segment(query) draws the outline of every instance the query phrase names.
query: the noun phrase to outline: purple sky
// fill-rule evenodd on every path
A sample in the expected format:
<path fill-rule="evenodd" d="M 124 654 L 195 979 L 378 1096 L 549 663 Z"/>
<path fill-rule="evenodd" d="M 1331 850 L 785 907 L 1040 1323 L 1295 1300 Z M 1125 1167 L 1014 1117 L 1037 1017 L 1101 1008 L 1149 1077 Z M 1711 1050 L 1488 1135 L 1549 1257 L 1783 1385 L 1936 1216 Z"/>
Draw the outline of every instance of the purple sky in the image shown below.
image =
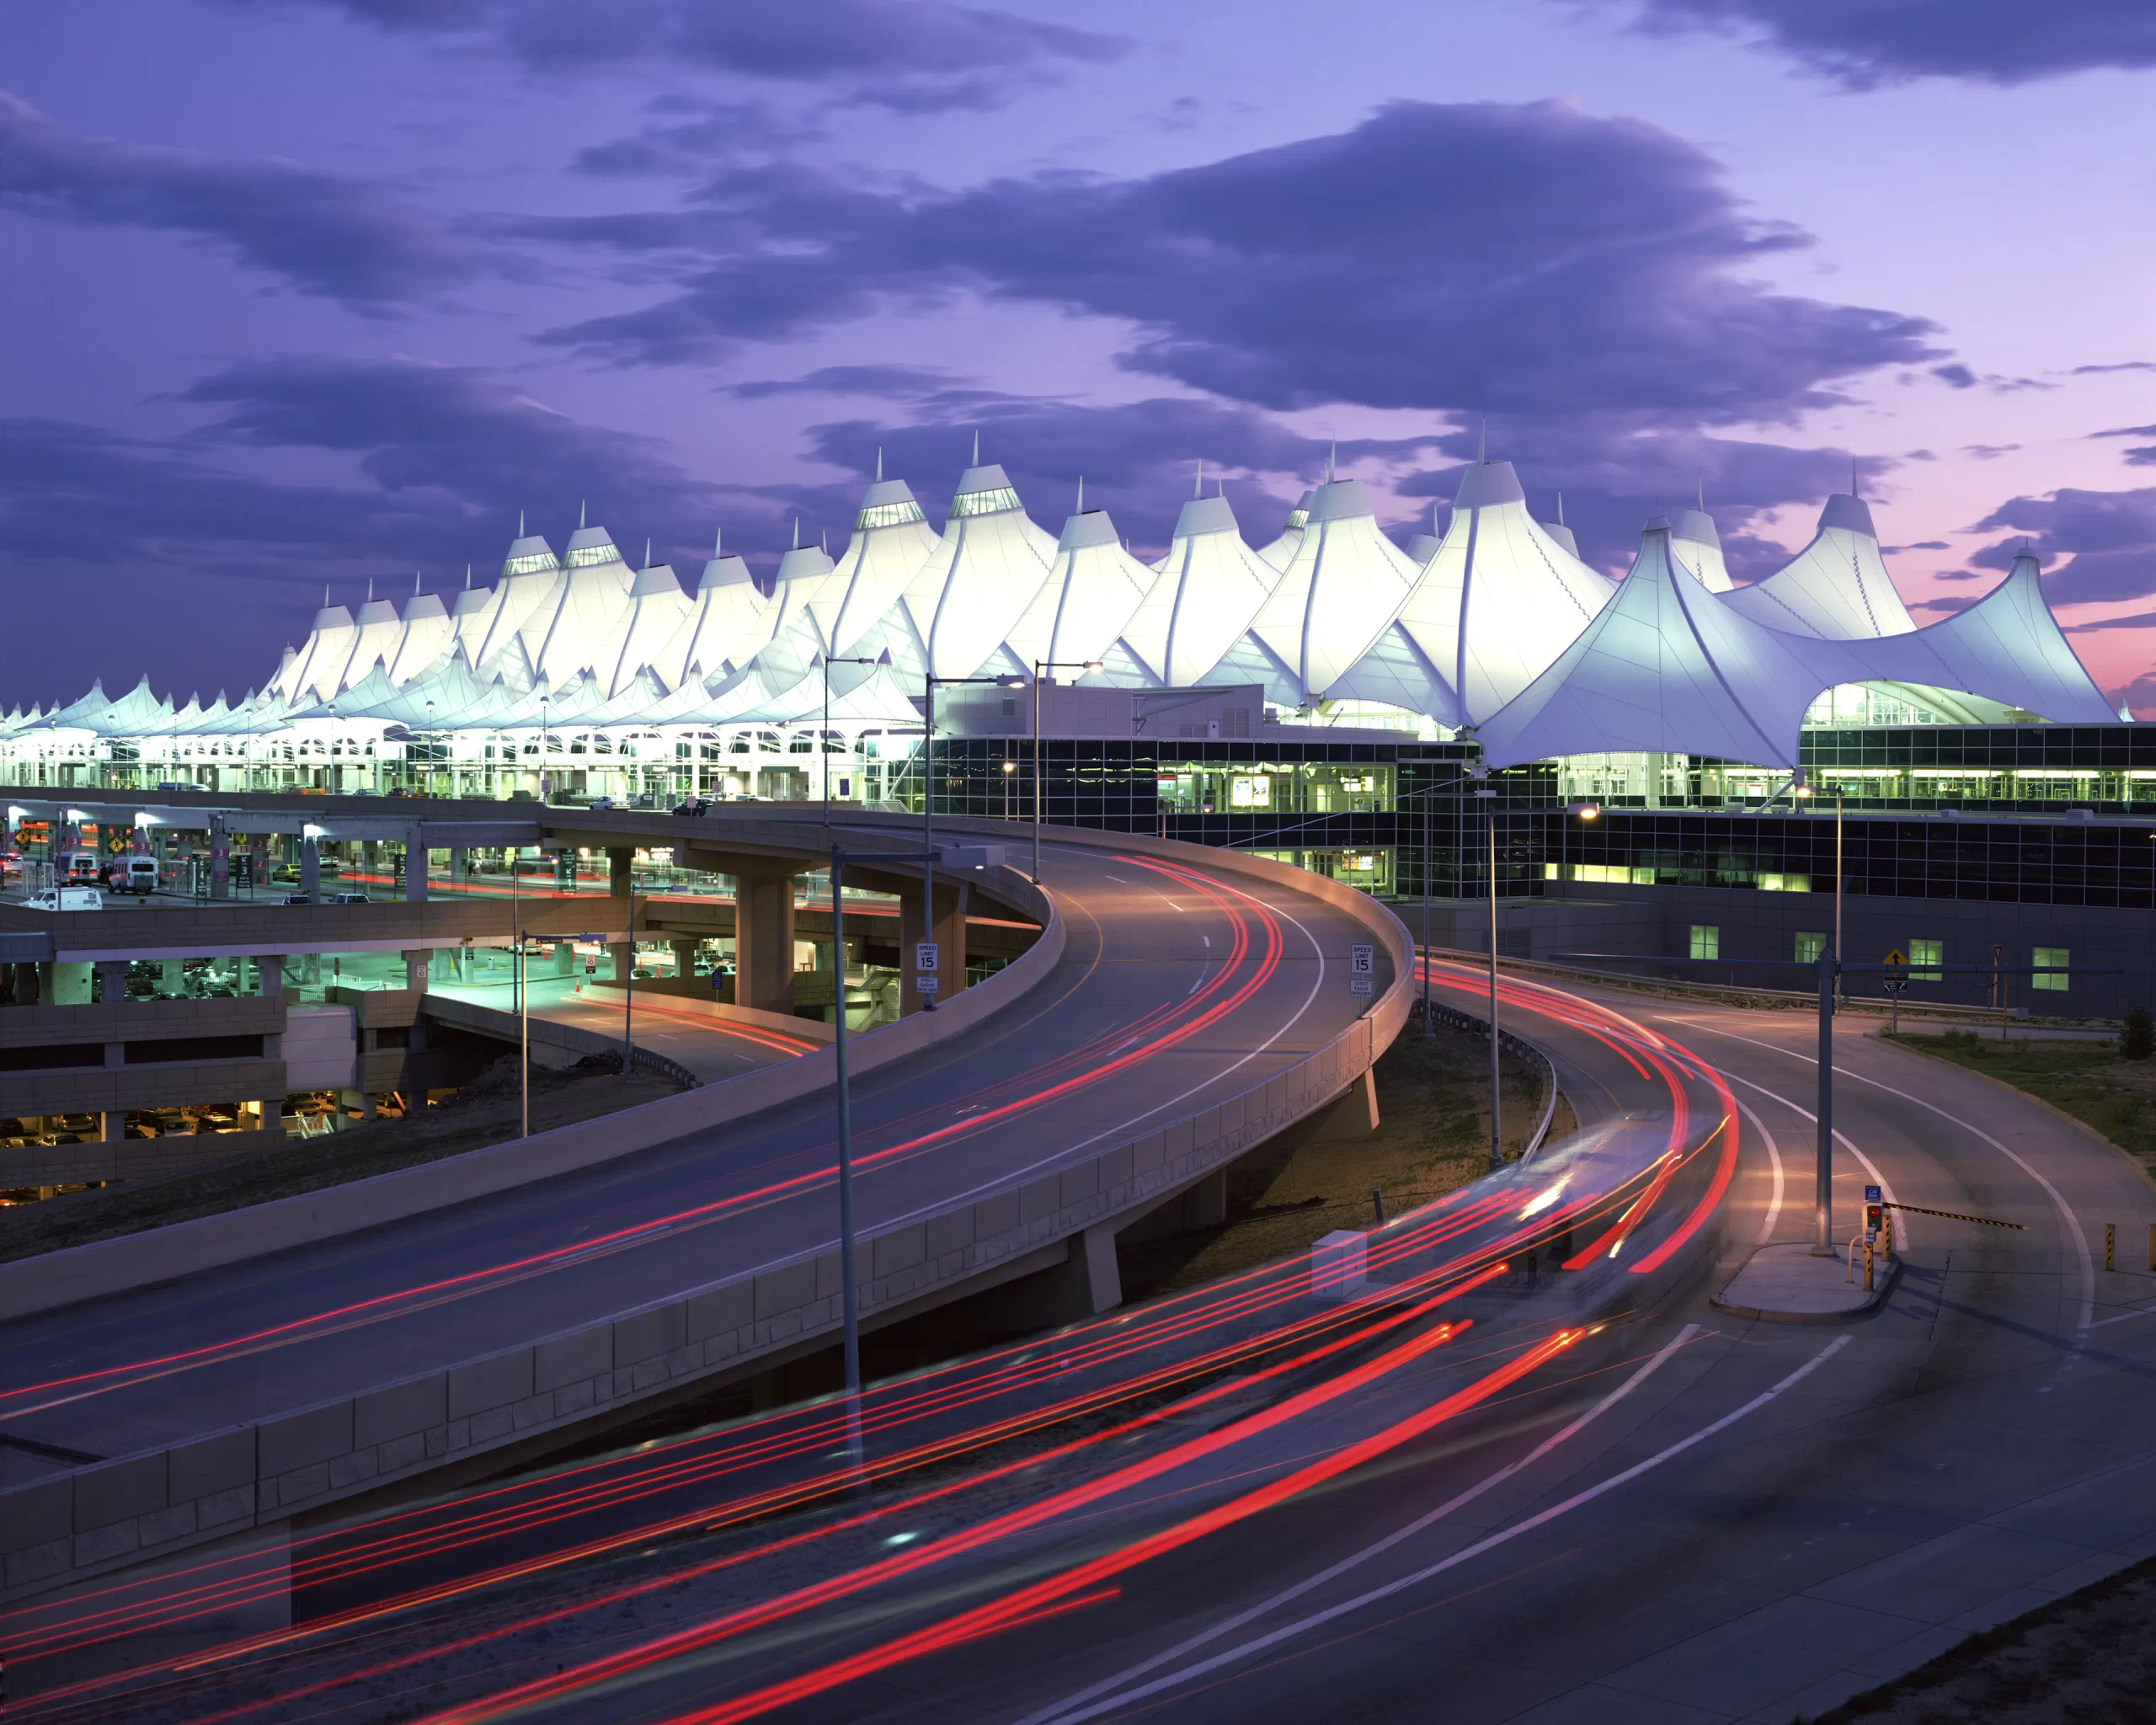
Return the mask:
<path fill-rule="evenodd" d="M 767 569 L 792 526 L 841 542 L 876 449 L 936 509 L 979 431 L 1052 531 L 1079 475 L 1139 549 L 1161 545 L 1201 457 L 1262 542 L 1333 441 L 1403 533 L 1449 495 L 1482 426 L 1547 514 L 1559 489 L 1590 559 L 1621 570 L 1643 518 L 1705 488 L 1741 579 L 1774 568 L 1858 461 L 1903 591 L 1931 618 L 1982 592 L 2025 536 L 2099 680 L 2156 716 L 2156 287 L 2148 167 L 2156 147 L 2156 8 L 2118 0 L 1375 0 L 1353 8 L 1097 1 L 1086 8 L 823 0 L 755 8 L 665 0 L 142 0 L 130 8 L 10 8 L 0 33 L 0 550 L 7 600 L 0 707 L 133 683 L 235 695 L 263 681 L 330 586 L 339 600 L 492 576 L 521 508 L 559 546 L 583 499 L 633 556 L 646 540 L 691 577 L 716 530 Z"/>

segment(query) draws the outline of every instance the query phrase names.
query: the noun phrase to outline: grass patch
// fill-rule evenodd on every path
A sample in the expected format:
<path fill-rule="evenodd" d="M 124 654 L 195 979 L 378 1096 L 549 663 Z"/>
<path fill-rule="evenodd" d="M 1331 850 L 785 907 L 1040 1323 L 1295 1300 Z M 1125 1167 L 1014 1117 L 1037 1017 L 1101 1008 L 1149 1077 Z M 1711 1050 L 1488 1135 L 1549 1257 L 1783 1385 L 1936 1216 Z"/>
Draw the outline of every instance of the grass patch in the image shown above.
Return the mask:
<path fill-rule="evenodd" d="M 1902 1035 L 1884 1039 L 1940 1056 L 2019 1088 L 2072 1116 L 2136 1157 L 2152 1175 L 2156 1175 L 2156 1060 L 2121 1059 L 2115 1044 L 1984 1039 L 1967 1032 L 1949 1032 L 1942 1035 Z"/>
<path fill-rule="evenodd" d="M 1859 1695 L 1812 1722 L 1817 1725 L 1955 1725 L 1977 1720 L 1987 1725 L 2132 1725 L 2156 1717 L 2156 1642 L 2146 1627 L 2156 1607 L 2156 1561 L 2151 1559 L 1969 1639 L 1907 1675 Z"/>
<path fill-rule="evenodd" d="M 1478 1178 L 1488 1167 L 1488 1044 L 1486 1036 L 1440 1027 L 1427 1039 L 1412 1023 L 1402 1030 L 1374 1067 L 1380 1129 L 1369 1138 L 1319 1143 L 1311 1127 L 1292 1128 L 1229 1166 L 1225 1224 L 1118 1246 L 1125 1300 L 1143 1300 L 1209 1281 L 1294 1253 L 1333 1230 L 1370 1227 L 1376 1219 L 1372 1189 L 1382 1191 L 1389 1217 L 1433 1201 Z M 1505 1154 L 1513 1158 L 1540 1118 L 1544 1069 L 1506 1053 L 1502 1059 Z M 1561 1098 L 1550 1135 L 1554 1140 L 1573 1130 L 1569 1107 Z"/>
<path fill-rule="evenodd" d="M 282 1146 L 159 1180 L 118 1183 L 40 1202 L 0 1208 L 0 1262 L 20 1259 L 300 1194 L 441 1159 L 514 1139 L 521 1127 L 515 1058 L 500 1060 L 444 1103 L 410 1115 Z M 675 1085 L 648 1076 L 623 1077 L 602 1057 L 561 1071 L 532 1069 L 531 1124 L 534 1133 L 577 1123 L 674 1093 Z"/>

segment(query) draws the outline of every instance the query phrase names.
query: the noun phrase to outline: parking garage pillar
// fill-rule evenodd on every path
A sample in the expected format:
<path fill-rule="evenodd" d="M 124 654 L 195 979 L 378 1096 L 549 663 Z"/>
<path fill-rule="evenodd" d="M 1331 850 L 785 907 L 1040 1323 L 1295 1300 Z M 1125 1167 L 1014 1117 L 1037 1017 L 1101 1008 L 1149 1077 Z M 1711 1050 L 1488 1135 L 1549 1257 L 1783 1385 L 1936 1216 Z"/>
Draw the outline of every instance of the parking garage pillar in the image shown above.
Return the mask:
<path fill-rule="evenodd" d="M 214 900 L 228 900 L 231 897 L 230 861 L 230 836 L 226 829 L 225 817 L 221 814 L 212 814 L 209 840 L 211 856 L 211 877 L 210 896 Z"/>
<path fill-rule="evenodd" d="M 100 1116 L 100 1141 L 109 1144 L 120 1142 L 125 1139 L 126 1114 L 124 1109 L 105 1110 Z"/>
<path fill-rule="evenodd" d="M 965 948 L 967 903 L 970 888 L 965 882 L 947 883 L 940 879 L 935 884 L 934 927 L 925 932 L 922 926 L 922 895 L 917 884 L 901 896 L 899 958 L 902 1016 L 918 1012 L 925 998 L 917 990 L 916 945 L 925 940 L 933 940 L 938 949 L 938 988 L 934 996 L 940 1003 L 966 986 Z"/>
<path fill-rule="evenodd" d="M 302 836 L 299 847 L 300 890 L 312 900 L 319 895 L 321 889 L 321 862 L 319 838 L 309 833 Z"/>
<path fill-rule="evenodd" d="M 125 1000 L 127 964 L 122 961 L 99 961 L 95 967 L 98 989 L 101 1002 L 106 1004 L 116 1004 Z"/>
<path fill-rule="evenodd" d="M 695 975 L 695 965 L 702 943 L 694 939 L 676 939 L 671 943 L 675 958 L 677 979 L 685 983 L 692 981 Z"/>
<path fill-rule="evenodd" d="M 428 896 L 428 870 L 429 853 L 426 845 L 424 827 L 414 827 L 408 835 L 406 846 L 405 895 L 408 901 L 424 902 Z"/>
<path fill-rule="evenodd" d="M 632 884 L 633 851 L 627 848 L 611 847 L 607 850 L 610 897 L 627 932 L 627 939 L 609 944 L 613 963 L 614 980 L 626 987 L 632 980 L 634 964 L 634 929 L 629 923 Z"/>
<path fill-rule="evenodd" d="M 734 871 L 736 886 L 736 1004 L 768 1011 L 792 1012 L 795 932 L 794 873 L 798 864 L 744 857 L 735 860 Z"/>
<path fill-rule="evenodd" d="M 469 848 L 462 846 L 453 846 L 448 852 L 448 862 L 451 883 L 453 888 L 467 884 L 471 872 Z"/>

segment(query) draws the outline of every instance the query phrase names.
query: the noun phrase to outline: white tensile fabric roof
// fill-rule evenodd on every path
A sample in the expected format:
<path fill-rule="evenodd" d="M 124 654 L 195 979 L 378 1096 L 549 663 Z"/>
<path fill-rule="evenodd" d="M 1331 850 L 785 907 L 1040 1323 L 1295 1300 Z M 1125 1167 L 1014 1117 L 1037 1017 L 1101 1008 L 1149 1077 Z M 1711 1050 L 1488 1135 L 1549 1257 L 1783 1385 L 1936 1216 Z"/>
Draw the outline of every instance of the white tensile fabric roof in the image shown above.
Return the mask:
<path fill-rule="evenodd" d="M 1615 585 L 1580 560 L 1567 529 L 1534 520 L 1511 465 L 1481 461 L 1463 469 L 1445 532 L 1404 552 L 1382 531 L 1361 484 L 1333 477 L 1303 496 L 1282 536 L 1260 552 L 1246 544 L 1225 495 L 1185 503 L 1168 553 L 1150 569 L 1130 557 L 1106 513 L 1081 506 L 1055 541 L 1027 517 L 1005 470 L 975 457 L 939 536 L 905 483 L 878 473 L 837 563 L 814 545 L 788 551 L 766 601 L 741 558 L 715 550 L 691 595 L 664 564 L 631 572 L 603 528 L 580 525 L 562 556 L 520 528 L 495 585 L 396 604 L 371 598 L 357 615 L 328 601 L 259 696 L 176 708 L 141 685 L 115 700 L 98 689 L 67 707 L 8 714 L 0 734 L 229 736 L 351 723 L 450 729 L 812 722 L 822 713 L 827 669 L 833 723 L 907 724 L 917 720 L 923 676 L 1028 676 L 1036 660 L 1104 666 L 1085 681 L 1139 689 L 1260 684 L 1284 707 L 1338 698 L 1382 703 L 1470 729 L 1494 763 L 1636 750 L 1792 765 L 1805 713 L 1822 691 L 1851 683 L 1945 692 L 1938 711 L 2087 724 L 2115 719 L 2048 608 L 2036 558 L 2021 557 L 1999 585 L 1956 617 L 1917 629 L 1888 575 L 1867 505 L 1851 494 L 1828 498 L 1815 537 L 1784 569 L 1752 586 L 1731 586 L 1713 521 L 1700 509 L 1649 526 L 1631 572 Z"/>
<path fill-rule="evenodd" d="M 1786 632 L 1834 639 L 1865 638 L 1910 632 L 1916 627 L 1886 571 L 1869 506 L 1860 498 L 1846 493 L 1828 497 L 1813 538 L 1790 563 L 1764 580 L 1730 591 L 1726 602 L 1753 620 Z"/>
<path fill-rule="evenodd" d="M 1250 627 L 1280 577 L 1280 571 L 1244 542 L 1235 516 L 1225 496 L 1199 497 L 1183 505 L 1171 547 L 1138 606 L 1121 631 L 1120 644 L 1143 677 L 1163 686 L 1188 686 L 1203 680 Z"/>

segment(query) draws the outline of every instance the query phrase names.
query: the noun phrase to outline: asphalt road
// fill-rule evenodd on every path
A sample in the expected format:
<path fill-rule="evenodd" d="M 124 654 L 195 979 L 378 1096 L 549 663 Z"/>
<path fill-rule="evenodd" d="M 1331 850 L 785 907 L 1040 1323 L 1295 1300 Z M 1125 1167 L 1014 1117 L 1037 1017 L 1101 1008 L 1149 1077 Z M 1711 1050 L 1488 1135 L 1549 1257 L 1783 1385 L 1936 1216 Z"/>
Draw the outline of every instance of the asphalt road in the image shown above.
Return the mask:
<path fill-rule="evenodd" d="M 830 1103 L 822 1097 L 578 1173 L 308 1248 L 19 1321 L 0 1340 L 0 1433 L 95 1455 L 122 1455 L 465 1360 L 834 1242 Z M 1067 950 L 1050 975 L 1008 1012 L 967 1035 L 857 1081 L 853 1100 L 861 1221 L 864 1232 L 1085 1152 L 1098 1141 L 1245 1088 L 1331 1040 L 1368 1005 L 1347 990 L 1347 949 L 1361 929 L 1347 914 L 1285 889 L 1192 889 L 1145 865 L 1091 846 L 1054 847 L 1050 878 L 1069 927 Z M 1172 1033 L 1269 964 L 1273 967 L 1251 1000 L 1178 1041 Z M 32 1478 L 62 1465 L 12 1446 L 0 1450 L 7 1480 Z M 682 1219 L 622 1247 L 580 1250 L 583 1242 L 668 1216 Z M 964 1118 L 1014 1101 L 1025 1104 L 973 1130 Z M 1026 1101 L 1073 1075 L 1090 1081 L 1037 1103 Z M 451 1299 L 424 1289 L 481 1271 Z M 266 1344 L 243 1338 L 286 1324 L 295 1327 Z M 806 1188 L 771 1196 L 766 1189 L 805 1175 Z"/>

